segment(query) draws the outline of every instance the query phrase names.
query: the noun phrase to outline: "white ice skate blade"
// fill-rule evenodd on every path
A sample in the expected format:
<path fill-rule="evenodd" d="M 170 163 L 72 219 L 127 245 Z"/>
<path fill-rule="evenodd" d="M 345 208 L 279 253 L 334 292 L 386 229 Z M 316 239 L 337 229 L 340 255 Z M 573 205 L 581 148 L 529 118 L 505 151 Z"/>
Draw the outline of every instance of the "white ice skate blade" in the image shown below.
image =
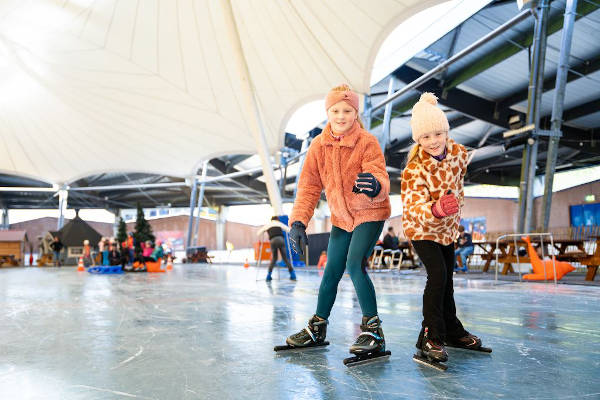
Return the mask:
<path fill-rule="evenodd" d="M 469 352 L 475 352 L 487 354 L 491 354 L 493 349 L 483 346 L 477 349 L 469 349 L 462 347 L 458 347 L 447 344 L 446 346 L 447 348 L 459 350 Z"/>
<path fill-rule="evenodd" d="M 415 355 L 412 360 L 420 364 L 440 371 L 446 371 L 448 367 L 444 364 L 440 362 L 435 363 L 437 362 L 426 361 L 423 359 Z"/>
<path fill-rule="evenodd" d="M 322 343 L 317 345 L 316 345 L 301 347 L 290 346 L 290 345 L 275 346 L 274 351 L 279 354 L 281 353 L 302 352 L 314 350 L 322 349 L 328 346 L 330 342 L 326 341 Z"/>
<path fill-rule="evenodd" d="M 387 361 L 390 357 L 390 355 L 385 355 L 383 356 L 366 359 L 346 364 L 347 367 L 350 368 L 361 365 L 370 364 L 378 362 Z"/>

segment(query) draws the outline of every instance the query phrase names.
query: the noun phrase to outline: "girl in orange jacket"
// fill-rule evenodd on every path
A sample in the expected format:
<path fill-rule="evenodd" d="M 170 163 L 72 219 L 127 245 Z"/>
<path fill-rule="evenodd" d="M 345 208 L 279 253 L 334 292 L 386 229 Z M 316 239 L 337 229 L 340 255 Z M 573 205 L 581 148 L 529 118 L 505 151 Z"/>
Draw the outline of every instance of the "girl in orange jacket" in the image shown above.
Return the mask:
<path fill-rule="evenodd" d="M 308 327 L 287 338 L 288 346 L 303 347 L 322 344 L 325 340 L 327 321 L 335 300 L 338 283 L 347 268 L 356 291 L 363 315 L 361 326 L 362 332 L 349 351 L 355 354 L 375 354 L 385 351 L 385 342 L 377 309 L 375 289 L 366 271 L 367 259 L 380 235 L 384 222 L 390 215 L 389 189 L 390 185 L 383 154 L 376 138 L 364 129 L 358 114 L 358 95 L 345 85 L 331 89 L 325 100 L 328 122 L 322 133 L 313 140 L 309 148 L 299 179 L 297 194 L 290 220 L 291 224 L 290 239 L 293 250 L 301 255 L 308 241 L 305 231 L 324 188 L 331 214 L 332 228 L 327 251 L 327 262 L 319 290 L 316 314 L 308 321 Z"/>
<path fill-rule="evenodd" d="M 437 107 L 437 98 L 431 93 L 424 93 L 412 109 L 411 125 L 413 139 L 416 143 L 409 153 L 407 165 L 402 174 L 401 192 L 403 204 L 402 226 L 405 234 L 410 241 L 427 270 L 427 279 L 423 299 L 423 322 L 416 346 L 418 350 L 416 361 L 445 362 L 448 357 L 444 344 L 476 350 L 481 349 L 481 340 L 467 332 L 457 317 L 453 293 L 453 270 L 455 263 L 454 242 L 458 235 L 458 227 L 460 220 L 460 211 L 463 205 L 463 182 L 467 166 L 467 152 L 465 148 L 448 137 L 449 125 L 444 112 Z"/>

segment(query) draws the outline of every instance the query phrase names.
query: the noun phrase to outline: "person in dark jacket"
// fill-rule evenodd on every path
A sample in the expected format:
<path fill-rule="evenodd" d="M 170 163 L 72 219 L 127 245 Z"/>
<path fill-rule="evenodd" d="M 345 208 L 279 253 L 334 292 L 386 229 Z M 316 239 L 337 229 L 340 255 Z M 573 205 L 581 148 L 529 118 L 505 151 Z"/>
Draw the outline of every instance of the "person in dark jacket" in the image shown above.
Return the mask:
<path fill-rule="evenodd" d="M 62 250 L 64 246 L 59 237 L 58 236 L 54 236 L 54 238 L 50 246 L 53 251 L 54 257 L 54 266 L 58 266 L 59 267 L 61 266 L 60 257 L 61 250 Z"/>
<path fill-rule="evenodd" d="M 384 237 L 383 242 L 383 248 L 388 251 L 387 254 L 391 254 L 390 251 L 395 251 L 399 249 L 399 240 L 397 236 L 394 231 L 394 229 L 392 226 L 388 226 L 388 231 Z M 386 265 L 385 262 L 385 256 L 382 261 L 384 267 Z"/>
<path fill-rule="evenodd" d="M 124 267 L 126 262 L 126 258 L 122 257 L 121 253 L 118 249 L 117 243 L 111 242 L 109 246 L 109 251 L 108 255 L 109 263 L 112 266 L 120 265 Z"/>
<path fill-rule="evenodd" d="M 267 282 L 272 280 L 271 274 L 276 262 L 278 258 L 278 251 L 281 255 L 283 260 L 288 268 L 291 280 L 296 280 L 296 274 L 289 260 L 285 244 L 284 231 L 289 233 L 290 228 L 279 221 L 278 216 L 273 216 L 270 222 L 259 229 L 257 233 L 259 236 L 266 231 L 269 237 L 271 253 L 271 260 L 266 280 Z"/>

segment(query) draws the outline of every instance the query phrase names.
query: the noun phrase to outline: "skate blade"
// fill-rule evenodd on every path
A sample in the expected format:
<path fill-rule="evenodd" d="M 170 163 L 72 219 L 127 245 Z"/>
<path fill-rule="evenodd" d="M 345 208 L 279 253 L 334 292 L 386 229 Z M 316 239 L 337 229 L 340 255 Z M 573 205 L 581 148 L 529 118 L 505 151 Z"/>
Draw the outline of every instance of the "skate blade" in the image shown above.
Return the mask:
<path fill-rule="evenodd" d="M 440 362 L 437 362 L 431 361 L 425 357 L 417 356 L 419 355 L 415 354 L 413 356 L 413 361 L 426 366 L 436 369 L 440 371 L 446 371 L 448 367 L 444 364 Z"/>
<path fill-rule="evenodd" d="M 274 347 L 274 351 L 276 352 L 297 351 L 306 351 L 311 350 L 318 349 L 322 347 L 327 346 L 330 344 L 328 341 L 324 341 L 324 342 L 301 347 L 296 346 L 292 346 L 288 344 L 284 345 L 279 345 Z"/>
<path fill-rule="evenodd" d="M 344 359 L 343 362 L 348 368 L 360 365 L 368 364 L 376 362 L 386 361 L 391 357 L 391 352 L 390 350 L 380 353 L 373 354 L 360 356 L 355 356 Z"/>
<path fill-rule="evenodd" d="M 492 349 L 487 347 L 481 346 L 480 348 L 476 349 L 469 349 L 467 348 L 454 346 L 450 345 L 446 345 L 446 347 L 462 350 L 479 352 L 486 353 L 492 353 Z"/>

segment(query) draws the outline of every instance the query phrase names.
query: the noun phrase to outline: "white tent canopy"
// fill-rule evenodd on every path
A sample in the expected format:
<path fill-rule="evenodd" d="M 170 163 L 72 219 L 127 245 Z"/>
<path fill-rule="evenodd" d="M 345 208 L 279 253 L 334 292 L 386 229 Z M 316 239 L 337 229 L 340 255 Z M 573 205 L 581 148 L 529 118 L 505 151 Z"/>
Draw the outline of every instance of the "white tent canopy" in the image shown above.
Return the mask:
<path fill-rule="evenodd" d="M 184 177 L 192 175 L 203 160 L 224 154 L 255 153 L 257 149 L 239 93 L 243 85 L 234 60 L 239 55 L 227 32 L 225 0 L 2 0 L 0 6 L 0 172 L 36 178 L 55 183 L 68 183 L 85 176 L 103 172 L 145 172 Z M 354 0 L 229 0 L 262 119 L 269 152 L 282 147 L 284 127 L 294 111 L 306 102 L 322 97 L 329 88 L 346 81 L 360 93 L 368 92 L 372 66 L 379 47 L 391 30 L 412 14 L 442 1 L 380 0 L 373 2 Z"/>

